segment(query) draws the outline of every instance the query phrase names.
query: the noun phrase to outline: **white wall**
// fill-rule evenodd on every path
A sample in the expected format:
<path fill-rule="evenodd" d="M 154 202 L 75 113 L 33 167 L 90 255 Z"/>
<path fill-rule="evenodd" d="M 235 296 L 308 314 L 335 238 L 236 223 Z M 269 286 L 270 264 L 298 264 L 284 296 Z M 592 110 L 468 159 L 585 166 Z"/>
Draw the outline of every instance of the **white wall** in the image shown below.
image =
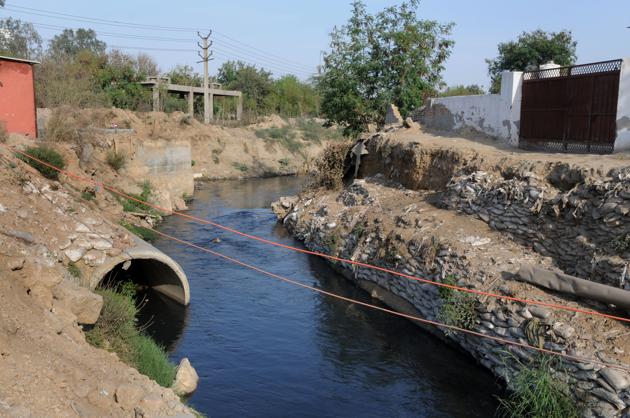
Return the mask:
<path fill-rule="evenodd" d="M 518 146 L 522 83 L 522 72 L 504 72 L 502 75 L 501 94 L 495 94 L 464 96 L 456 96 L 431 99 L 422 120 L 425 125 L 432 128 L 444 130 L 455 130 L 465 127 L 470 127 L 514 146 Z"/>
<path fill-rule="evenodd" d="M 616 123 L 617 123 L 617 134 L 614 149 L 616 151 L 630 150 L 630 58 L 625 58 L 622 63 L 620 78 Z"/>

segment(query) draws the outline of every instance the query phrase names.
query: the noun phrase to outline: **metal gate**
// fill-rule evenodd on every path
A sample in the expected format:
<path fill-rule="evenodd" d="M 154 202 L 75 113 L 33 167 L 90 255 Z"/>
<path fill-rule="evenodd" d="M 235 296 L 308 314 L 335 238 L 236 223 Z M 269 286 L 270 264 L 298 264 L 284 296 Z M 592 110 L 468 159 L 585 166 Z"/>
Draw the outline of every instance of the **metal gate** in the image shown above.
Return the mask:
<path fill-rule="evenodd" d="M 616 118 L 621 60 L 614 60 L 587 64 L 525 72 L 523 78 L 519 147 L 527 149 L 534 149 L 557 152 L 596 153 L 609 153 L 613 151 L 616 134 Z"/>

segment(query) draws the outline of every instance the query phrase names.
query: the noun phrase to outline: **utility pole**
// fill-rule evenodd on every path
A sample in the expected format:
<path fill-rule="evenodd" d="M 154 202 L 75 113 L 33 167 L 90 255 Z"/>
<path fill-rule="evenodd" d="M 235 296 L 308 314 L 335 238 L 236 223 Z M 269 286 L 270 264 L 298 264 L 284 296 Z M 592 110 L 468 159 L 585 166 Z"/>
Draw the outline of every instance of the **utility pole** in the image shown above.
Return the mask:
<path fill-rule="evenodd" d="M 196 32 L 204 44 L 198 42 L 198 46 L 203 51 L 197 53 L 202 60 L 197 63 L 204 63 L 204 123 L 208 125 L 213 118 L 213 99 L 209 92 L 208 62 L 212 59 L 213 51 L 209 50 L 213 43 L 213 42 L 209 40 L 212 33 L 211 29 L 205 37 L 200 32 Z"/>

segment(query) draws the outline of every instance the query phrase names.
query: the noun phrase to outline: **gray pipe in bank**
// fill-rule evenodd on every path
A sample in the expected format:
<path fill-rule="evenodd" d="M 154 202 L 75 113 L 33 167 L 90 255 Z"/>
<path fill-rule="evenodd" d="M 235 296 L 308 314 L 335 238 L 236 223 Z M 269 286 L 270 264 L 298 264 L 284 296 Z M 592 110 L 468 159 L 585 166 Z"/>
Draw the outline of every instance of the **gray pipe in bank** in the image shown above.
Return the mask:
<path fill-rule="evenodd" d="M 171 258 L 153 246 L 131 234 L 130 235 L 134 242 L 132 246 L 124 250 L 120 255 L 113 257 L 107 257 L 105 263 L 94 270 L 88 283 L 91 289 L 96 288 L 110 273 L 119 269 L 124 270 L 132 274 L 135 282 L 148 286 L 183 305 L 188 305 L 190 300 L 190 292 L 188 280 L 182 268 Z"/>

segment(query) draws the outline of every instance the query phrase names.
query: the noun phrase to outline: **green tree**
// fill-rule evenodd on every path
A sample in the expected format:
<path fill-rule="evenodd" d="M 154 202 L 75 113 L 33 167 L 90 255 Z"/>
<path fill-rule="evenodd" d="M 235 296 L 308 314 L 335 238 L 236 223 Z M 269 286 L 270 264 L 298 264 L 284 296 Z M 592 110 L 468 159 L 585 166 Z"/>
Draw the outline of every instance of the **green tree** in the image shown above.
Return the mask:
<path fill-rule="evenodd" d="M 0 20 L 0 55 L 12 56 L 13 57 L 29 59 L 37 59 L 41 57 L 42 53 L 42 40 L 41 38 L 31 23 L 23 22 L 18 19 L 9 18 Z"/>
<path fill-rule="evenodd" d="M 171 83 L 176 84 L 187 85 L 199 87 L 203 85 L 203 76 L 198 73 L 196 73 L 192 67 L 188 65 L 177 65 L 164 75 L 171 78 Z"/>
<path fill-rule="evenodd" d="M 395 103 L 404 115 L 422 104 L 425 98 L 434 94 L 442 84 L 441 72 L 454 44 L 449 37 L 453 25 L 418 19 L 416 12 L 420 0 L 410 0 L 398 6 L 390 7 L 374 15 L 368 13 L 363 1 L 353 1 L 352 14 L 346 25 L 334 29 L 331 35 L 330 52 L 325 56 L 323 74 L 317 81 L 322 100 L 321 109 L 329 124 L 339 124 L 343 126 L 346 134 L 355 134 L 365 131 L 369 123 L 382 122 L 387 104 Z"/>
<path fill-rule="evenodd" d="M 267 98 L 273 89 L 273 84 L 272 73 L 252 65 L 239 61 L 227 61 L 219 68 L 218 72 L 217 81 L 222 84 L 224 88 L 242 91 L 244 97 L 243 106 L 245 111 L 254 115 L 264 115 L 268 114 L 270 110 Z"/>
<path fill-rule="evenodd" d="M 563 66 L 571 65 L 577 60 L 576 51 L 577 42 L 573 40 L 572 33 L 567 30 L 556 32 L 547 32 L 540 29 L 531 32 L 522 32 L 516 41 L 505 42 L 498 45 L 498 57 L 493 59 L 487 59 L 488 71 L 491 78 L 491 94 L 500 92 L 501 75 L 502 71 L 522 71 L 551 61 Z"/>
<path fill-rule="evenodd" d="M 64 29 L 62 33 L 53 37 L 49 44 L 49 53 L 53 55 L 68 56 L 75 56 L 79 51 L 87 50 L 95 54 L 99 55 L 104 53 L 106 49 L 106 43 L 97 38 L 96 33 L 93 29 L 83 29 L 81 28 L 76 30 L 70 29 Z"/>
<path fill-rule="evenodd" d="M 314 87 L 308 84 L 302 82 L 296 77 L 292 75 L 286 75 L 274 81 L 271 93 L 269 95 L 267 101 L 268 107 L 275 113 L 289 117 L 317 116 L 319 112 L 319 97 Z"/>
<path fill-rule="evenodd" d="M 138 83 L 146 77 L 136 71 L 137 62 L 133 57 L 116 50 L 114 50 L 107 55 L 107 59 L 97 73 L 97 80 L 102 90 L 108 97 L 111 105 L 120 108 L 139 110 L 148 110 L 150 92 Z"/>
<path fill-rule="evenodd" d="M 439 97 L 459 96 L 470 95 L 481 95 L 486 93 L 482 86 L 474 84 L 470 85 L 456 85 L 447 87 L 445 90 L 439 93 Z"/>

